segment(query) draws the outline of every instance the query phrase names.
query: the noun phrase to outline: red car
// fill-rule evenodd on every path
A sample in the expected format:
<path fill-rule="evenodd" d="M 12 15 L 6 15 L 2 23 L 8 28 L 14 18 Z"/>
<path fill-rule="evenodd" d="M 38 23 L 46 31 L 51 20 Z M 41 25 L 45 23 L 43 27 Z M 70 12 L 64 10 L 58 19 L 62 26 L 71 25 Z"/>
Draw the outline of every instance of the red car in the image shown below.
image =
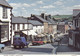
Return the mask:
<path fill-rule="evenodd" d="M 31 43 L 34 45 L 42 45 L 43 43 L 43 41 L 37 40 L 36 40 Z"/>

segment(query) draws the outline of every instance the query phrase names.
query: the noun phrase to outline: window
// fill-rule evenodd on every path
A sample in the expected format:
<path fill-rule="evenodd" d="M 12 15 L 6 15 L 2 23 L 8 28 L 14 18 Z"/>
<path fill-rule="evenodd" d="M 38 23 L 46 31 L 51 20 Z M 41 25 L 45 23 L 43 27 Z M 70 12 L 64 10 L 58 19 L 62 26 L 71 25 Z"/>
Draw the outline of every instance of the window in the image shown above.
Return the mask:
<path fill-rule="evenodd" d="M 23 29 L 25 29 L 25 24 L 23 24 Z"/>
<path fill-rule="evenodd" d="M 7 8 L 5 7 L 3 7 L 3 18 L 7 18 Z"/>
<path fill-rule="evenodd" d="M 20 25 L 18 23 L 17 27 L 18 31 L 20 29 Z"/>
<path fill-rule="evenodd" d="M 78 27 L 78 20 L 76 18 L 75 23 L 75 27 Z"/>
<path fill-rule="evenodd" d="M 15 24 L 13 24 L 13 30 L 15 30 Z"/>

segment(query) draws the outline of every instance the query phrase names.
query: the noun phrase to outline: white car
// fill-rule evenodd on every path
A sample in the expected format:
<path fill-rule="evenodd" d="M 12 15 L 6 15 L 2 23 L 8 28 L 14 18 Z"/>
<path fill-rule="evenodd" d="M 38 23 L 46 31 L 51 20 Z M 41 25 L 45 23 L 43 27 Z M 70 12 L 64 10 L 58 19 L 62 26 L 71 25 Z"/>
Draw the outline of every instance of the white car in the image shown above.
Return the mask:
<path fill-rule="evenodd" d="M 5 46 L 4 44 L 0 44 L 0 52 L 2 52 Z"/>

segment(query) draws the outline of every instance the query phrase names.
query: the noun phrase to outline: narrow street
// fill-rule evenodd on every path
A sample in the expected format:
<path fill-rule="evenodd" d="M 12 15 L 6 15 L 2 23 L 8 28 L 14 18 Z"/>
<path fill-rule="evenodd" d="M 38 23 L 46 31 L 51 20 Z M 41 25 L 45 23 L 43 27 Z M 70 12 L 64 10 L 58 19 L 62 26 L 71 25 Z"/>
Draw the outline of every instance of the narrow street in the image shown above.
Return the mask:
<path fill-rule="evenodd" d="M 6 47 L 1 54 L 52 54 L 53 48 L 54 47 L 50 44 L 43 44 L 45 45 L 35 46 L 29 46 L 29 48 L 17 49 L 12 48 L 10 47 Z"/>
<path fill-rule="evenodd" d="M 66 37 L 64 37 L 61 42 L 59 46 L 57 42 L 50 44 L 46 44 L 33 46 L 29 46 L 29 48 L 26 48 L 26 47 L 22 49 L 16 49 L 12 48 L 9 46 L 5 47 L 5 48 L 1 54 L 80 54 L 80 51 L 76 49 L 73 47 L 68 46 L 68 38 Z"/>

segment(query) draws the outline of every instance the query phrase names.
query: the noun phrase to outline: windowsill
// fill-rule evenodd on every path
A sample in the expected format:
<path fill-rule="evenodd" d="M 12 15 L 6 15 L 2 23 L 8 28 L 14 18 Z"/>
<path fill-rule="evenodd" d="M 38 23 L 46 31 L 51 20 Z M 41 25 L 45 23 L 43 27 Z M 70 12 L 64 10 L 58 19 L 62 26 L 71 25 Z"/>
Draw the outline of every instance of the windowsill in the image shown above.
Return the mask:
<path fill-rule="evenodd" d="M 3 19 L 7 19 L 9 17 L 3 17 Z"/>

